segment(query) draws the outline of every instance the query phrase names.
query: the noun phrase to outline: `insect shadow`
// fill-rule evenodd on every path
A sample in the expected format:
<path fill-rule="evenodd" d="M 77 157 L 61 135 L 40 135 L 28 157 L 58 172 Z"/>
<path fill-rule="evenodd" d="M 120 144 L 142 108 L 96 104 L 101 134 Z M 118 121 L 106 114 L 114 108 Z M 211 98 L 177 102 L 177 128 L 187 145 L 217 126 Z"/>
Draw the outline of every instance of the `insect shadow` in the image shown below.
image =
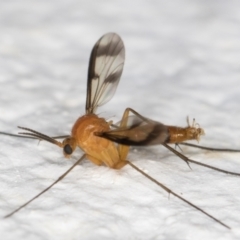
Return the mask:
<path fill-rule="evenodd" d="M 23 127 L 18 127 L 26 132 L 19 133 L 23 137 L 38 139 L 47 141 L 63 149 L 63 153 L 66 158 L 69 158 L 78 146 L 84 153 L 68 170 L 49 186 L 31 199 L 4 217 L 7 218 L 19 211 L 48 190 L 61 180 L 76 166 L 85 158 L 97 165 L 103 165 L 115 169 L 121 169 L 127 164 L 169 193 L 178 198 L 223 226 L 230 229 L 229 226 L 186 199 L 182 197 L 163 184 L 151 177 L 127 159 L 130 146 L 147 146 L 161 144 L 187 163 L 190 168 L 190 163 L 197 164 L 223 173 L 240 176 L 240 173 L 231 172 L 192 160 L 173 148 L 168 144 L 185 145 L 215 151 L 225 151 L 240 152 L 240 150 L 210 148 L 187 143 L 184 141 L 191 140 L 195 140 L 199 141 L 201 136 L 204 134 L 204 130 L 193 120 L 191 125 L 188 119 L 187 127 L 168 126 L 156 121 L 152 120 L 141 115 L 131 108 L 126 109 L 119 124 L 115 124 L 111 121 L 107 122 L 104 118 L 99 117 L 96 113 L 97 108 L 107 102 L 113 97 L 120 79 L 123 69 L 125 57 L 125 50 L 123 42 L 120 37 L 115 33 L 107 33 L 99 39 L 93 48 L 90 57 L 87 85 L 86 110 L 86 114 L 78 118 L 72 128 L 70 136 L 65 136 L 51 137 L 31 129 Z M 11 136 L 20 136 L 13 134 L 0 132 L 0 134 Z M 65 137 L 65 139 L 61 142 L 56 139 Z"/>

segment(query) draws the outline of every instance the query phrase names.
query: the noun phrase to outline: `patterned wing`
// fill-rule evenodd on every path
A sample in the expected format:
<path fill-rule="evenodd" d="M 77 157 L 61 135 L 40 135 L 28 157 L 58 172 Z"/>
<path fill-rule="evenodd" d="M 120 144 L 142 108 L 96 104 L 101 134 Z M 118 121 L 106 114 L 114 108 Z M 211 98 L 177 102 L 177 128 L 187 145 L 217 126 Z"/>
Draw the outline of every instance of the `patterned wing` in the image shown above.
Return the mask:
<path fill-rule="evenodd" d="M 101 137 L 102 137 L 120 144 L 124 145 L 141 146 L 145 146 L 161 144 L 166 143 L 169 137 L 169 134 L 167 126 L 159 122 L 157 122 L 147 118 L 136 116 L 128 116 L 128 122 L 126 127 L 119 127 L 115 126 L 116 129 L 105 132 L 98 132 L 94 134 Z"/>
<path fill-rule="evenodd" d="M 102 36 L 95 45 L 91 53 L 88 72 L 87 90 L 86 109 L 86 113 L 95 113 L 98 106 L 102 105 L 109 101 L 113 96 L 115 92 L 121 76 L 123 69 L 125 57 L 125 50 L 124 45 L 120 37 L 115 33 L 109 33 Z"/>

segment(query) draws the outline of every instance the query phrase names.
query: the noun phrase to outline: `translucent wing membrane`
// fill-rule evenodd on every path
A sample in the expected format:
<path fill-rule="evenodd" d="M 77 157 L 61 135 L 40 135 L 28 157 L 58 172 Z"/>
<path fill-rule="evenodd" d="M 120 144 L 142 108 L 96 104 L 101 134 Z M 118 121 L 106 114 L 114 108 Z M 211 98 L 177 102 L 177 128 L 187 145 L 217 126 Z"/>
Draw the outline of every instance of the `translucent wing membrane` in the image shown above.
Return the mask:
<path fill-rule="evenodd" d="M 121 39 L 117 34 L 113 33 L 108 33 L 98 40 L 93 49 L 91 53 L 88 72 L 87 90 L 86 109 L 86 113 L 94 113 L 98 106 L 102 105 L 109 101 L 113 96 L 115 92 L 121 76 L 123 69 L 125 57 L 125 50 L 124 45 Z"/>
<path fill-rule="evenodd" d="M 167 144 L 184 144 L 189 146 L 198 147 L 198 146 L 186 143 L 182 143 L 188 140 L 195 140 L 199 141 L 200 136 L 204 134 L 203 130 L 193 119 L 193 124 L 188 123 L 187 127 L 168 126 L 161 123 L 144 117 L 131 108 L 127 108 L 124 112 L 122 119 L 119 124 L 113 125 L 110 131 L 109 129 L 110 122 L 106 123 L 103 119 L 95 115 L 89 115 L 79 118 L 73 127 L 72 135 L 67 137 L 61 142 L 55 140 L 64 136 L 54 137 L 49 136 L 28 128 L 20 127 L 24 132 L 19 133 L 25 137 L 48 141 L 62 148 L 65 157 L 70 157 L 74 150 L 78 145 L 84 151 L 84 155 L 71 167 L 50 185 L 28 201 L 4 217 L 9 217 L 28 205 L 51 188 L 61 180 L 76 166 L 86 157 L 95 164 L 100 165 L 104 163 L 108 166 L 115 169 L 119 169 L 127 164 L 166 191 L 204 214 L 226 228 L 230 227 L 191 202 L 174 192 L 166 186 L 153 178 L 132 163 L 126 159 L 130 145 L 135 146 L 146 146 L 160 144 L 162 145 L 188 164 L 192 163 L 224 173 L 240 176 L 240 173 L 232 172 L 221 169 L 202 163 L 197 162 L 189 158 Z M 98 40 L 93 49 L 90 58 L 87 87 L 86 114 L 95 113 L 97 107 L 104 104 L 113 97 L 122 73 L 125 56 L 125 52 L 124 45 L 120 37 L 114 33 L 108 33 Z M 239 152 L 240 150 L 222 149 L 218 149 L 203 147 L 199 147 L 204 149 L 221 151 L 234 151 Z M 118 146 L 104 139 L 98 138 L 94 134 L 118 143 Z M 16 136 L 15 134 L 11 134 L 0 132 L 0 134 L 11 136 Z"/>
<path fill-rule="evenodd" d="M 164 124 L 145 118 L 141 116 L 133 115 L 135 116 L 130 116 L 126 118 L 127 123 L 126 127 L 116 127 L 116 129 L 106 132 L 96 133 L 96 135 L 106 138 L 110 140 L 124 145 L 141 146 L 146 146 L 160 144 L 164 143 L 168 140 L 169 136 L 168 129 Z"/>

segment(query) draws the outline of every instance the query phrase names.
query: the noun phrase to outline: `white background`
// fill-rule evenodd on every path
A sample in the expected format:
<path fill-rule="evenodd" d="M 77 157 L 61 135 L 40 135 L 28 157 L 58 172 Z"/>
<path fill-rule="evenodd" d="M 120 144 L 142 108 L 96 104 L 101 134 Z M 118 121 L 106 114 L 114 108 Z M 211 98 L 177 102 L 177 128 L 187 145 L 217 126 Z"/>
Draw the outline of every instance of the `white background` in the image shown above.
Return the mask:
<path fill-rule="evenodd" d="M 117 91 L 113 99 L 97 112 L 108 119 L 120 119 L 125 107 L 132 107 L 143 115 L 168 124 L 186 126 L 186 116 L 195 117 L 197 121 L 206 132 L 200 143 L 207 146 L 240 148 L 240 117 L 239 112 L 240 90 L 240 30 L 240 1 L 187 1 L 136 1 L 86 1 L 68 0 L 52 1 L 46 0 L 38 1 L 28 0 L 16 1 L 10 0 L 0 2 L 0 131 L 18 133 L 17 125 L 35 129 L 51 136 L 70 133 L 71 127 L 76 119 L 84 113 L 85 106 L 87 70 L 90 52 L 96 41 L 106 32 L 117 32 L 123 39 L 126 49 L 126 61 L 124 71 Z M 49 185 L 73 164 L 82 154 L 79 149 L 70 160 L 64 159 L 61 149 L 49 143 L 10 137 L 0 135 L 0 229 L 1 239 L 166 239 L 240 239 L 240 178 L 224 174 L 194 165 L 189 169 L 185 163 L 161 146 L 149 148 L 133 148 L 128 158 L 136 165 L 183 197 L 191 201 L 230 226 L 233 230 L 228 230 L 173 196 L 172 197 L 128 166 L 118 171 L 102 167 L 98 167 L 86 160 L 78 166 L 62 181 L 49 191 L 27 207 L 8 219 L 1 218 L 22 204 Z M 183 148 L 184 153 L 193 159 L 229 170 L 240 172 L 240 154 L 218 153 Z"/>

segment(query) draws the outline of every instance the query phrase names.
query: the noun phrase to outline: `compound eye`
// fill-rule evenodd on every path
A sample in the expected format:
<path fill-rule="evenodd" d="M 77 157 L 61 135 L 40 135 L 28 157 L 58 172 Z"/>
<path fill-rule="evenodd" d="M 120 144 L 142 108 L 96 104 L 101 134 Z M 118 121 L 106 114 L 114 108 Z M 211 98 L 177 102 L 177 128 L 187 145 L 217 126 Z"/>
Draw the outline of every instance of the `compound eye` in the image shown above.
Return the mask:
<path fill-rule="evenodd" d="M 72 154 L 73 151 L 70 145 L 68 144 L 67 144 L 64 146 L 64 150 L 65 154 L 69 155 Z"/>

